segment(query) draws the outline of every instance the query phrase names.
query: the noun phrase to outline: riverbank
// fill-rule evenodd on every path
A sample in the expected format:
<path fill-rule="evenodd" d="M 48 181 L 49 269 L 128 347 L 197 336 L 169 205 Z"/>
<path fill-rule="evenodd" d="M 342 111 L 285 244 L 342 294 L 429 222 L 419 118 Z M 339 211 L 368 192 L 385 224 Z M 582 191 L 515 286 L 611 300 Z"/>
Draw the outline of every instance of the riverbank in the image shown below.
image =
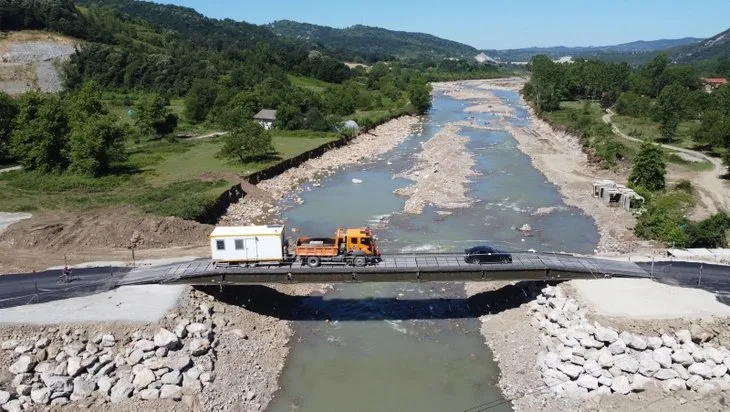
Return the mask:
<path fill-rule="evenodd" d="M 225 225 L 269 224 L 278 219 L 278 215 L 281 211 L 276 204 L 285 196 L 294 193 L 304 181 L 317 185 L 322 179 L 335 173 L 337 169 L 348 165 L 369 163 L 397 146 L 413 133 L 421 133 L 420 118 L 412 116 L 404 116 L 389 121 L 377 127 L 369 132 L 356 137 L 350 144 L 327 152 L 320 157 L 309 160 L 298 167 L 290 169 L 278 176 L 261 182 L 257 186 L 257 192 L 264 192 L 258 196 L 247 196 L 237 203 L 231 205 L 226 214 L 219 223 Z"/>
<path fill-rule="evenodd" d="M 516 411 L 565 411 L 635 410 L 662 411 L 682 406 L 694 410 L 721 410 L 723 394 L 730 390 L 730 376 L 724 362 L 730 353 L 727 349 L 728 307 L 715 300 L 713 295 L 704 291 L 660 284 L 647 279 L 614 279 L 602 280 L 571 281 L 554 288 L 532 282 L 466 283 L 465 288 L 469 297 L 502 289 L 513 289 L 520 306 L 508 305 L 504 310 L 496 309 L 481 317 L 481 333 L 500 366 L 499 387 Z M 678 306 L 667 302 L 667 295 L 684 304 Z M 706 375 L 705 367 L 712 369 L 713 373 Z"/>
<path fill-rule="evenodd" d="M 226 294 L 215 288 L 197 288 L 182 286 L 159 286 L 152 292 L 149 286 L 131 286 L 104 294 L 2 310 L 4 320 L 16 324 L 3 324 L 0 328 L 0 409 L 8 410 L 21 405 L 26 409 L 43 405 L 73 405 L 84 408 L 101 409 L 117 412 L 140 410 L 264 410 L 279 388 L 278 379 L 283 369 L 293 331 L 291 324 L 278 316 L 275 302 L 264 302 L 239 287 L 235 293 Z M 94 323 L 45 324 L 48 311 L 71 313 L 78 310 L 93 310 L 96 317 Z M 276 285 L 277 292 L 287 296 L 299 296 L 326 292 L 326 285 Z M 163 302 L 150 312 L 136 306 L 152 295 L 158 296 Z M 42 373 L 55 370 L 55 385 Z M 43 381 L 40 385 L 29 386 L 31 381 Z M 32 361 L 25 367 L 25 356 Z"/>
<path fill-rule="evenodd" d="M 617 255 L 635 252 L 640 249 L 651 249 L 650 243 L 639 239 L 632 233 L 637 221 L 631 213 L 617 208 L 609 208 L 594 199 L 591 195 L 592 182 L 599 179 L 625 180 L 624 176 L 612 170 L 598 170 L 588 162 L 587 156 L 582 150 L 578 138 L 569 134 L 556 131 L 548 124 L 537 117 L 529 105 L 521 98 L 521 103 L 528 113 L 529 126 L 521 127 L 513 125 L 502 115 L 498 123 L 518 141 L 520 150 L 529 156 L 534 167 L 544 174 L 548 181 L 556 185 L 567 205 L 580 209 L 587 215 L 593 218 L 600 235 L 596 253 L 602 255 Z M 470 100 L 482 109 L 482 99 L 492 103 L 496 97 L 492 90 L 506 90 L 519 91 L 526 80 L 519 78 L 508 79 L 461 82 L 453 85 L 444 84 L 439 87 L 453 97 Z M 499 108 L 495 113 L 501 114 L 506 110 Z M 472 87 L 468 89 L 462 88 L 466 84 Z"/>
<path fill-rule="evenodd" d="M 462 128 L 453 124 L 448 124 L 438 133 L 422 145 L 422 150 L 416 157 L 416 164 L 408 171 L 395 177 L 410 179 L 415 182 L 412 186 L 396 189 L 394 193 L 407 198 L 404 208 L 404 212 L 410 214 L 421 214 L 425 206 L 430 205 L 440 209 L 451 209 L 469 207 L 473 202 L 467 195 L 467 186 L 471 176 L 475 175 L 473 168 L 475 164 L 474 156 L 467 150 L 466 145 L 469 139 L 458 134 Z"/>

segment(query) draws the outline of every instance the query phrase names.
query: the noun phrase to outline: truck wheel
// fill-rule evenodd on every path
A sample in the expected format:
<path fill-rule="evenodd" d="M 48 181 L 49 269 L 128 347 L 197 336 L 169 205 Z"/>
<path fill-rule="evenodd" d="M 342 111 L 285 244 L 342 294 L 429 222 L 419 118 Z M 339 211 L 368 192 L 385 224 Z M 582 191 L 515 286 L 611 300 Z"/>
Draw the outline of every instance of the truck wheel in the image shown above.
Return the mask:
<path fill-rule="evenodd" d="M 320 266 L 320 258 L 315 256 L 309 256 L 311 257 L 307 257 L 306 262 L 309 267 L 315 268 Z"/>
<path fill-rule="evenodd" d="M 358 256 L 353 259 L 353 265 L 358 267 L 362 267 L 366 266 L 367 262 L 366 258 L 363 256 Z"/>

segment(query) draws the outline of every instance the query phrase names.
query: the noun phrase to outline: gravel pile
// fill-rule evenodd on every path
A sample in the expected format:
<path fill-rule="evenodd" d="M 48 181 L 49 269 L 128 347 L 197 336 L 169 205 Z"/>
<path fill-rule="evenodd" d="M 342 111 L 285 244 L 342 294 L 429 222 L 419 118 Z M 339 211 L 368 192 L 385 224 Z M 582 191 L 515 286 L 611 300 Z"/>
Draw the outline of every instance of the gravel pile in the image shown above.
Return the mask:
<path fill-rule="evenodd" d="M 588 322 L 584 313 L 574 300 L 565 297 L 559 288 L 547 287 L 537 299 L 527 304 L 533 315 L 532 325 L 540 330 L 540 342 L 545 351 L 538 354 L 538 366 L 541 371 L 544 384 L 557 395 L 572 398 L 583 399 L 591 395 L 626 394 L 645 391 L 648 385 L 656 384 L 666 392 L 691 390 L 703 395 L 730 390 L 730 349 L 709 343 L 714 335 L 702 330 L 680 330 L 673 334 L 666 333 L 659 336 L 647 336 L 625 332 L 619 332 L 612 328 L 603 327 L 596 322 Z"/>
<path fill-rule="evenodd" d="M 35 71 L 34 81 L 8 81 L 0 82 L 0 89 L 11 94 L 18 94 L 27 92 L 37 87 L 43 92 L 54 93 L 62 90 L 62 82 L 53 63 L 66 61 L 75 51 L 74 45 L 52 42 L 34 41 L 26 42 L 17 41 L 12 43 L 7 47 L 7 51 L 0 56 L 0 65 L 15 65 L 25 63 L 29 65 L 26 76 L 32 76 Z"/>
<path fill-rule="evenodd" d="M 36 62 L 45 61 L 61 57 L 68 56 L 74 53 L 75 49 L 73 45 L 64 44 L 53 42 L 32 41 L 30 42 L 15 42 L 10 45 L 5 53 L 1 57 L 3 62 L 25 62 L 29 63 Z"/>
<path fill-rule="evenodd" d="M 42 92 L 50 93 L 54 93 L 62 91 L 62 81 L 52 61 L 44 61 L 37 64 L 36 72 L 37 84 Z"/>

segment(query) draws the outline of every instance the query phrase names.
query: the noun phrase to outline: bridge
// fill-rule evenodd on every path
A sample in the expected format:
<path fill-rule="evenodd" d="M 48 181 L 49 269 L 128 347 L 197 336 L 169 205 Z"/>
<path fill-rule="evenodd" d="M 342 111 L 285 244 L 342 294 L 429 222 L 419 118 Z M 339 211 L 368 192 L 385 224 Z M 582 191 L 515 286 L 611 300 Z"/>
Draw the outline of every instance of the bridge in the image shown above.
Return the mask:
<path fill-rule="evenodd" d="M 429 253 L 425 254 L 390 254 L 382 256 L 383 260 L 376 265 L 357 267 L 341 265 L 312 268 L 298 262 L 294 263 L 248 267 L 217 267 L 211 260 L 203 259 L 184 263 L 151 268 L 132 269 L 124 278 L 125 283 L 159 283 L 170 284 L 215 285 L 286 283 L 346 283 L 371 282 L 479 281 L 520 280 L 534 281 L 584 279 L 616 277 L 650 278 L 650 272 L 633 262 L 559 254 L 537 253 L 512 253 L 512 263 L 467 264 L 464 260 L 464 254 L 448 253 Z"/>
<path fill-rule="evenodd" d="M 217 268 L 210 259 L 200 259 L 168 265 L 132 267 L 93 267 L 73 270 L 80 279 L 69 284 L 58 284 L 59 270 L 20 274 L 7 274 L 0 276 L 0 308 L 44 302 L 103 292 L 122 286 L 149 284 L 187 284 L 201 286 L 291 283 L 413 282 L 448 281 L 551 281 L 613 277 L 650 278 L 669 284 L 702 288 L 716 295 L 722 303 L 730 304 L 730 266 L 726 265 L 678 260 L 632 262 L 564 254 L 512 252 L 513 263 L 503 264 L 466 264 L 463 254 L 447 253 L 419 254 L 387 254 L 378 266 L 363 267 L 335 266 L 312 268 L 298 264 L 225 269 Z"/>

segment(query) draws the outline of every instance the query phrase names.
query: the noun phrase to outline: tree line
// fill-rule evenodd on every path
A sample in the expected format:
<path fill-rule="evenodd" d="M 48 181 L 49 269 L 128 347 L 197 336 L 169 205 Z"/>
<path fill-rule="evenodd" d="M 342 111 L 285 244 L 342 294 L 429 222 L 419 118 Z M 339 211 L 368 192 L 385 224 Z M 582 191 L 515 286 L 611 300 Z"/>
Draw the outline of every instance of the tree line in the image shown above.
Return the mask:
<path fill-rule="evenodd" d="M 561 101 L 587 99 L 597 101 L 605 108 L 613 107 L 618 114 L 635 117 L 646 117 L 658 122 L 663 139 L 671 143 L 676 139 L 678 126 L 682 121 L 695 121 L 698 125 L 692 136 L 695 141 L 712 147 L 730 149 L 730 87 L 726 85 L 709 94 L 704 91 L 704 86 L 696 68 L 690 65 L 671 64 L 665 55 L 659 55 L 647 65 L 632 70 L 627 64 L 580 60 L 572 64 L 554 62 L 545 56 L 536 56 L 529 65 L 533 76 L 523 91 L 525 95 L 541 111 L 559 111 Z M 726 163 L 730 164 L 730 159 L 726 159 Z"/>

